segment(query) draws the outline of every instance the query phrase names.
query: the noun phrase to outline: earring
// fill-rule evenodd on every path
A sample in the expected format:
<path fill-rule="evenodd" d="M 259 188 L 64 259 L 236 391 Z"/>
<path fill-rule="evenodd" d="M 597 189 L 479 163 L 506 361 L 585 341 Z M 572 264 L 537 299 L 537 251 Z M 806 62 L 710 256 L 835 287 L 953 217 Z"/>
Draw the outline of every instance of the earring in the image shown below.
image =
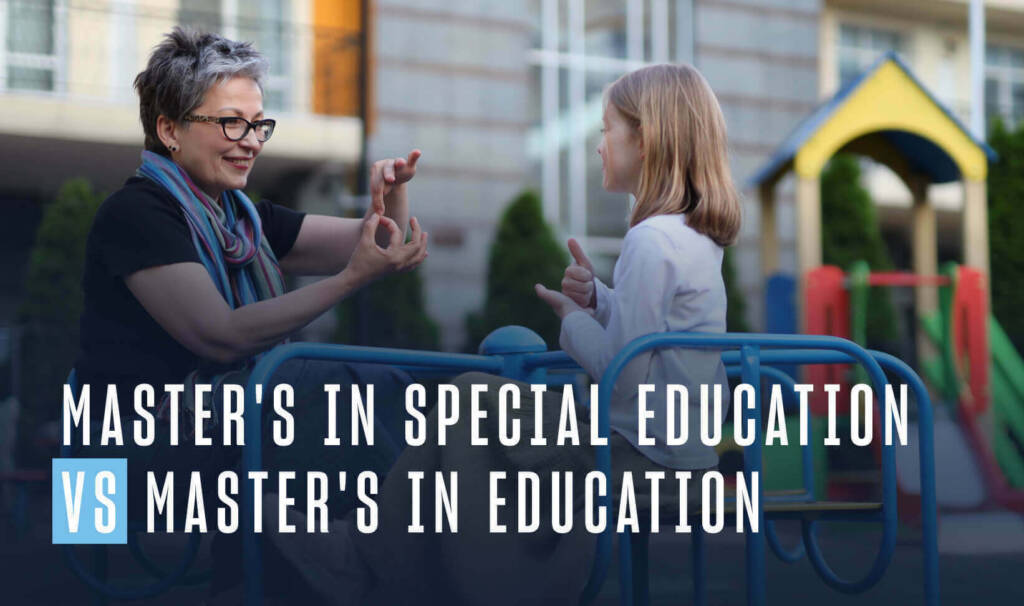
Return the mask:
<path fill-rule="evenodd" d="M 174 145 L 172 145 L 169 147 L 170 151 L 175 152 L 179 150 L 178 146 Z"/>

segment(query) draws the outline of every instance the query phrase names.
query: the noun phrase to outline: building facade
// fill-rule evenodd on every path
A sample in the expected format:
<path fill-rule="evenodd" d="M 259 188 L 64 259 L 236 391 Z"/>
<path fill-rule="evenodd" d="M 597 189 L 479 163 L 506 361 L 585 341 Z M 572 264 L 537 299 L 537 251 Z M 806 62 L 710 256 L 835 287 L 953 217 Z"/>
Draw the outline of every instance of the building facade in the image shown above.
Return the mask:
<path fill-rule="evenodd" d="M 465 315 L 483 305 L 488 251 L 502 210 L 527 187 L 541 193 L 545 215 L 560 237 L 580 237 L 607 278 L 625 232 L 629 198 L 602 192 L 598 146 L 603 88 L 622 73 L 651 62 L 688 61 L 700 68 L 717 94 L 728 124 L 733 175 L 741 187 L 804 116 L 882 53 L 896 49 L 930 90 L 961 119 L 969 112 L 968 0 L 345 0 L 0 0 L 0 208 L 3 213 L 5 289 L 0 299 L 0 322 L 11 320 L 40 202 L 68 178 L 85 175 L 99 189 L 110 191 L 135 170 L 142 139 L 131 81 L 162 34 L 179 22 L 253 41 L 272 61 L 265 104 L 281 125 L 252 176 L 252 189 L 276 201 L 316 212 L 338 213 L 366 203 L 354 195 L 365 121 L 369 159 L 423 150 L 422 167 L 411 189 L 413 211 L 432 234 L 431 254 L 423 268 L 429 314 L 442 325 L 443 348 L 458 349 L 465 340 Z M 1016 124 L 1024 109 L 1024 0 L 988 0 L 985 105 L 987 114 Z M 734 254 L 752 328 L 762 328 L 760 237 L 762 226 L 752 192 L 746 191 L 744 226 Z M 866 163 L 867 181 L 898 265 L 900 241 L 909 224 L 910 194 L 891 172 Z M 954 259 L 958 252 L 957 212 L 963 196 L 954 185 L 928 192 L 938 212 L 941 253 Z M 776 197 L 780 271 L 795 271 L 795 252 L 792 184 L 783 183 Z M 369 45 L 367 77 L 360 77 L 362 43 Z"/>

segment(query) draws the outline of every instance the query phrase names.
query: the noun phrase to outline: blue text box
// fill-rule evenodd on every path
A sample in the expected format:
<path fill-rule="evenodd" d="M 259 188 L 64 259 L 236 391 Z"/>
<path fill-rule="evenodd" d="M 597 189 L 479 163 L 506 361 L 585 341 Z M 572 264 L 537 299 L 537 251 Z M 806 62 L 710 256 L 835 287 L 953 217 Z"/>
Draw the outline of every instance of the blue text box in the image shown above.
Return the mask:
<path fill-rule="evenodd" d="M 125 544 L 127 540 L 127 460 L 108 458 L 81 458 L 61 459 L 52 459 L 52 543 L 57 544 Z"/>

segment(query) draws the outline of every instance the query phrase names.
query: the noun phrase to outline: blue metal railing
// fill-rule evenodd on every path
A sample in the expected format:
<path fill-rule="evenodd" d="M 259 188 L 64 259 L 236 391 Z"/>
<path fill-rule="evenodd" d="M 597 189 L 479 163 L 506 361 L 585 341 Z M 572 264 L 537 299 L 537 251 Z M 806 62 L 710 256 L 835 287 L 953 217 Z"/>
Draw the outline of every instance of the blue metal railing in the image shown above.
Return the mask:
<path fill-rule="evenodd" d="M 870 352 L 849 341 L 835 337 L 804 335 L 662 333 L 643 337 L 630 343 L 612 359 L 599 386 L 599 403 L 610 403 L 614 383 L 631 358 L 653 348 L 671 347 L 723 349 L 722 359 L 731 374 L 754 386 L 753 407 L 744 412 L 755 420 L 755 440 L 744 448 L 744 472 L 762 472 L 761 377 L 770 378 L 792 392 L 794 380 L 772 366 L 808 364 L 861 364 L 879 394 L 887 383 L 883 367 L 908 385 L 918 406 L 925 603 L 938 605 L 939 591 L 932 408 L 921 379 L 903 362 L 884 353 Z M 880 448 L 882 484 L 881 512 L 822 512 L 813 519 L 801 518 L 803 542 L 791 551 L 781 547 L 771 519 L 766 520 L 761 507 L 758 533 L 746 532 L 747 603 L 757 605 L 765 603 L 765 555 L 767 546 L 783 561 L 792 562 L 806 554 L 814 570 L 830 586 L 847 594 L 863 591 L 880 581 L 894 552 L 897 524 L 894 446 L 883 444 Z M 242 458 L 242 474 L 262 469 L 262 428 L 259 403 L 262 392 L 282 363 L 295 358 L 385 364 L 415 373 L 448 374 L 479 371 L 530 383 L 545 383 L 549 371 L 578 371 L 576 363 L 563 352 L 548 352 L 519 327 L 505 327 L 487 339 L 477 355 L 305 343 L 282 345 L 264 355 L 253 369 L 246 387 L 245 442 Z M 817 521 L 846 520 L 880 523 L 883 530 L 879 548 L 869 569 L 859 580 L 840 579 L 826 562 L 817 541 Z M 262 604 L 262 562 L 259 536 L 254 533 L 254 494 L 248 483 L 241 483 L 242 503 L 244 587 L 246 604 Z M 624 535 L 619 542 L 621 600 L 623 604 L 646 603 L 646 585 L 633 594 L 634 569 L 646 572 L 646 542 L 640 538 L 635 568 L 632 555 L 633 541 Z M 607 575 L 611 559 L 613 527 L 609 525 L 597 538 L 597 549 L 581 604 L 586 604 L 597 595 Z M 801 449 L 803 491 L 799 494 L 764 498 L 763 483 L 759 481 L 759 502 L 813 500 L 813 468 L 809 444 Z M 702 530 L 696 524 L 693 535 L 695 603 L 706 604 Z M 596 447 L 596 465 L 611 486 L 611 451 L 608 445 Z M 598 434 L 610 436 L 608 405 L 602 405 L 598 411 Z M 187 568 L 186 564 L 156 584 L 162 589 L 182 579 Z M 102 588 L 102 582 L 93 583 L 77 561 L 71 567 L 96 590 Z M 600 507 L 611 508 L 611 495 L 607 492 L 597 500 Z M 881 398 L 876 398 L 881 416 Z"/>

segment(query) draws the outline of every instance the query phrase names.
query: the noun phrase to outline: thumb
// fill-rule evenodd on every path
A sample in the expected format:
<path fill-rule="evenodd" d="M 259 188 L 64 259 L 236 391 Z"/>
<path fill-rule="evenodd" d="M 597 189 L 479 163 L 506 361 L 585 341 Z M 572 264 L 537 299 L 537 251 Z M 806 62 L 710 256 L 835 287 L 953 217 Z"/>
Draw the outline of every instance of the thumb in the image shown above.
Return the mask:
<path fill-rule="evenodd" d="M 568 243 L 568 248 L 576 263 L 593 272 L 593 267 L 591 262 L 584 252 L 578 241 L 574 238 L 569 238 Z"/>

